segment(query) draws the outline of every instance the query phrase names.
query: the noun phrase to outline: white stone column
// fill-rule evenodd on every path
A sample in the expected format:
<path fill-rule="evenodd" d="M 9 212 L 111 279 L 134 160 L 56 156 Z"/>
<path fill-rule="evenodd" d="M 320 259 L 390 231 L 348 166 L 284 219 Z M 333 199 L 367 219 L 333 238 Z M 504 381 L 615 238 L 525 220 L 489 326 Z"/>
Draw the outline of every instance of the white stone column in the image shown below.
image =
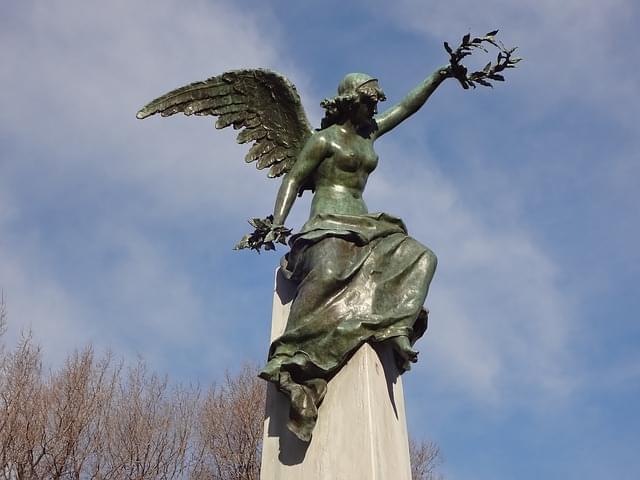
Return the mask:
<path fill-rule="evenodd" d="M 261 480 L 411 480 L 408 443 L 402 383 L 390 348 L 365 344 L 329 383 L 327 393 L 321 406 L 311 442 L 307 444 L 301 441 L 286 428 L 290 403 L 271 383 L 267 393 L 261 473 Z M 271 340 L 280 336 L 285 329 L 293 288 L 278 270 L 273 305 Z"/>

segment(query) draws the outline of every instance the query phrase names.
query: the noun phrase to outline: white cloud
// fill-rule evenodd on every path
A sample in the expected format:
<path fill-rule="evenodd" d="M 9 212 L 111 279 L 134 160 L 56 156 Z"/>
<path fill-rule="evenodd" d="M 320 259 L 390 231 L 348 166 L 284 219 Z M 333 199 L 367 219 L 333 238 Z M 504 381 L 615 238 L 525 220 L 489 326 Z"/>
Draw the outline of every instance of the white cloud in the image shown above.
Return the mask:
<path fill-rule="evenodd" d="M 179 352 L 183 347 L 199 351 L 198 363 L 212 366 L 224 358 L 237 356 L 229 344 L 215 337 L 230 310 L 224 301 L 237 298 L 224 283 L 203 299 L 186 268 L 155 236 L 166 233 L 166 225 L 215 223 L 233 213 L 245 227 L 242 218 L 266 213 L 277 186 L 241 160 L 246 146 L 233 146 L 233 132 L 215 132 L 212 119 L 182 118 L 135 120 L 135 113 L 144 103 L 172 88 L 234 68 L 256 66 L 278 68 L 296 74 L 280 47 L 277 21 L 266 11 L 250 13 L 225 4 L 205 1 L 183 2 L 168 0 L 146 3 L 117 0 L 113 2 L 75 1 L 18 5 L 4 12 L 11 21 L 0 33 L 1 54 L 0 81 L 8 95 L 0 113 L 0 130 L 10 141 L 3 144 L 3 188 L 0 210 L 0 233 L 5 241 L 0 246 L 0 286 L 6 291 L 10 312 L 10 335 L 30 324 L 50 359 L 58 360 L 70 350 L 90 340 L 127 354 L 140 353 L 161 367 L 191 361 L 187 352 L 182 360 L 166 358 L 166 351 Z M 80 295 L 72 286 L 86 279 L 84 290 Z"/>
<path fill-rule="evenodd" d="M 557 2 L 552 0 L 511 2 L 507 0 L 490 0 L 482 3 L 465 0 L 423 2 L 419 0 L 399 0 L 389 12 L 391 16 L 401 28 L 428 35 L 439 42 L 446 40 L 453 44 L 459 40 L 458 36 L 470 31 L 475 34 L 482 34 L 493 28 L 501 28 L 500 38 L 508 45 L 520 45 L 520 53 L 525 59 L 520 66 L 515 85 L 521 87 L 516 96 L 527 99 L 528 114 L 538 111 L 541 115 L 550 108 L 554 108 L 559 100 L 571 100 L 593 106 L 628 125 L 633 116 L 629 108 L 629 102 L 638 106 L 635 93 L 639 70 L 630 65 L 628 46 L 613 41 L 621 39 L 617 35 L 624 29 L 633 30 L 629 22 L 633 8 L 632 0 L 617 0 L 602 2 L 597 0 Z"/>
<path fill-rule="evenodd" d="M 81 308 L 70 294 L 37 263 L 37 259 L 31 256 L 28 248 L 19 251 L 6 249 L 4 244 L 0 244 L 0 285 L 4 293 L 8 314 L 7 344 L 12 345 L 21 334 L 32 332 L 37 340 L 42 339 L 46 341 L 48 358 L 58 362 L 70 351 L 87 342 L 91 335 L 88 331 L 91 326 L 80 329 L 83 321 Z"/>
<path fill-rule="evenodd" d="M 36 151 L 49 153 L 32 160 L 39 168 L 51 170 L 66 178 L 75 171 L 96 176 L 85 180 L 119 183 L 136 188 L 173 213 L 182 213 L 181 209 L 220 210 L 233 209 L 237 202 L 225 202 L 229 195 L 238 194 L 256 203 L 266 176 L 241 162 L 245 147 L 234 146 L 231 132 L 215 133 L 212 119 L 198 118 L 151 119 L 141 122 L 135 119 L 135 112 L 147 101 L 177 86 L 242 66 L 283 67 L 295 76 L 295 69 L 284 60 L 278 50 L 278 25 L 222 4 L 202 1 L 190 2 L 188 8 L 174 0 L 160 0 L 152 5 L 127 1 L 45 3 L 19 8 L 12 14 L 15 27 L 2 32 L 3 62 L 0 79 L 5 89 L 12 92 L 0 113 L 1 128 L 21 142 L 34 142 Z"/>
<path fill-rule="evenodd" d="M 0 183 L 0 228 L 5 224 L 14 219 L 17 214 L 16 210 L 16 206 L 11 203 L 9 199 L 8 189 Z"/>
<path fill-rule="evenodd" d="M 456 41 L 464 32 L 481 33 L 497 27 L 505 43 L 519 45 L 524 60 L 506 83 L 493 91 L 478 91 L 470 98 L 455 97 L 455 107 L 441 99 L 445 92 L 438 92 L 430 106 L 431 118 L 419 117 L 381 149 L 381 168 L 372 179 L 368 198 L 387 210 L 392 206 L 405 218 L 412 233 L 433 248 L 441 261 L 428 301 L 432 311 L 431 336 L 423 348 L 436 356 L 427 368 L 437 368 L 441 388 L 457 387 L 470 390 L 480 399 L 508 399 L 505 392 L 525 401 L 563 396 L 585 382 L 583 359 L 575 357 L 579 315 L 590 315 L 579 310 L 593 300 L 579 297 L 618 279 L 608 264 L 589 258 L 590 231 L 585 231 L 579 246 L 590 269 L 599 269 L 591 278 L 578 278 L 575 272 L 561 270 L 569 263 L 558 256 L 570 246 L 545 245 L 545 240 L 559 236 L 548 231 L 533 231 L 531 219 L 546 213 L 550 225 L 562 217 L 549 209 L 571 207 L 554 205 L 556 201 L 572 202 L 572 195 L 592 191 L 590 204 L 575 203 L 577 224 L 597 228 L 626 232 L 622 238 L 609 240 L 612 248 L 624 247 L 621 262 L 636 257 L 632 244 L 639 231 L 621 211 L 637 203 L 638 195 L 629 174 L 637 169 L 636 113 L 640 104 L 634 91 L 640 71 L 630 62 L 627 40 L 632 42 L 631 0 L 551 2 L 493 0 L 481 3 L 464 0 L 426 2 L 402 0 L 387 10 L 398 28 L 430 37 L 429 41 Z M 405 164 L 426 162 L 433 151 L 423 139 L 430 121 L 446 136 L 437 140 L 460 159 L 453 160 L 464 173 L 441 173 L 432 161 L 396 175 L 386 171 L 383 163 L 405 158 Z M 497 161 L 491 148 L 504 141 L 509 147 L 500 151 L 518 165 L 507 165 L 508 159 Z M 492 110 L 485 121 L 465 121 L 478 118 L 480 108 Z M 599 341 L 583 330 L 579 342 Z M 578 238 L 567 226 L 562 225 L 566 238 Z M 379 11 L 381 2 L 365 4 Z M 437 113 L 446 110 L 450 112 L 443 121 Z M 457 122 L 444 129 L 446 120 Z"/>
<path fill-rule="evenodd" d="M 383 166 L 380 173 L 372 178 L 368 196 L 370 207 L 398 213 L 406 222 L 412 236 L 431 247 L 439 258 L 439 266 L 426 303 L 431 311 L 430 331 L 420 346 L 425 352 L 428 366 L 418 365 L 417 372 L 428 369 L 430 377 L 437 378 L 440 389 L 470 393 L 477 399 L 491 404 L 506 401 L 528 401 L 563 397 L 576 386 L 568 376 L 571 366 L 567 353 L 570 342 L 569 333 L 573 326 L 571 299 L 559 287 L 558 272 L 551 259 L 519 222 L 517 212 L 504 212 L 503 222 L 490 223 L 480 209 L 464 202 L 458 190 L 437 168 L 429 158 L 428 149 L 417 151 L 405 145 L 390 143 L 380 148 L 381 158 L 403 158 L 412 166 L 409 170 Z"/>

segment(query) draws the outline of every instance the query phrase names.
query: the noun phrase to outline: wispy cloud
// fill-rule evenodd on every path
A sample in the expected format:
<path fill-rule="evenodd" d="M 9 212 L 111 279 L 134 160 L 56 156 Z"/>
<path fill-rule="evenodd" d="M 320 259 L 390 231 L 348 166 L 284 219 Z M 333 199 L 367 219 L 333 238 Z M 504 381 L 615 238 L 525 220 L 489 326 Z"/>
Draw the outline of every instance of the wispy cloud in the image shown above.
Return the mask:
<path fill-rule="evenodd" d="M 226 208 L 233 206 L 222 201 L 232 188 L 250 196 L 259 178 L 243 166 L 229 134 L 212 134 L 212 121 L 204 119 L 135 120 L 135 111 L 144 103 L 174 87 L 240 66 L 269 66 L 277 63 L 277 25 L 269 25 L 269 32 L 263 34 L 258 19 L 223 5 L 213 5 L 207 2 L 194 2 L 184 9 L 176 2 L 167 0 L 154 3 L 154 8 L 122 2 L 76 2 L 64 5 L 40 4 L 10 12 L 14 27 L 2 31 L 4 58 L 0 81 L 12 94 L 4 106 L 0 119 L 3 130 L 15 140 L 34 142 L 33 150 L 48 152 L 49 160 L 22 159 L 26 163 L 39 161 L 34 167 L 60 172 L 65 177 L 77 169 L 79 173 L 100 176 L 106 181 L 135 186 L 169 208 L 179 205 Z"/>
<path fill-rule="evenodd" d="M 430 375 L 438 378 L 440 387 L 469 393 L 482 402 L 526 401 L 546 399 L 549 395 L 562 397 L 574 388 L 568 377 L 566 351 L 573 319 L 570 299 L 559 292 L 557 270 L 552 261 L 513 213 L 500 224 L 490 224 L 474 206 L 466 203 L 458 191 L 460 187 L 452 184 L 429 157 L 427 148 L 388 144 L 380 151 L 390 162 L 401 157 L 402 176 L 397 175 L 398 167 L 383 167 L 380 175 L 372 179 L 369 193 L 370 205 L 401 213 L 414 237 L 429 245 L 438 254 L 439 266 L 427 303 L 432 313 L 430 335 L 423 345 Z M 519 398 L 508 398 L 507 391 L 514 393 Z"/>
<path fill-rule="evenodd" d="M 3 241 L 0 245 L 0 277 L 9 316 L 10 340 L 14 340 L 19 336 L 33 331 L 38 338 L 46 339 L 51 358 L 59 360 L 77 346 L 78 336 L 74 334 L 83 321 L 82 314 L 76 302 L 62 286 L 55 279 L 45 273 L 29 254 L 29 248 L 19 251 L 6 249 L 7 245 Z"/>
<path fill-rule="evenodd" d="M 512 391 L 525 401 L 570 392 L 586 380 L 587 360 L 576 355 L 576 343 L 600 342 L 604 333 L 589 309 L 603 290 L 632 275 L 640 226 L 626 215 L 640 198 L 632 180 L 639 164 L 635 117 L 640 104 L 634 90 L 640 71 L 628 62 L 632 28 L 630 21 L 637 8 L 631 1 L 595 2 L 508 2 L 501 0 L 479 3 L 465 1 L 429 2 L 402 0 L 388 13 L 398 29 L 441 41 L 466 32 L 481 33 L 493 28 L 502 28 L 501 36 L 506 43 L 520 45 L 525 60 L 507 81 L 491 92 L 481 90 L 464 97 L 441 88 L 427 108 L 431 111 L 411 121 L 414 126 L 393 135 L 380 158 L 405 165 L 403 175 L 387 172 L 387 179 L 373 177 L 371 186 L 379 189 L 381 209 L 393 203 L 391 177 L 403 199 L 396 206 L 414 230 L 424 225 L 424 239 L 439 254 L 440 262 L 431 297 L 433 314 L 432 331 L 443 343 L 430 345 L 441 357 L 450 382 L 461 381 L 483 398 L 492 399 Z M 418 207 L 414 211 L 402 206 L 408 195 Z M 446 315 L 438 325 L 436 308 Z M 590 329 L 579 328 L 579 323 L 590 322 Z M 427 161 L 427 166 L 420 169 L 412 165 Z M 394 71 L 386 74 L 395 83 Z M 427 145 L 424 137 L 437 139 Z"/>
<path fill-rule="evenodd" d="M 0 215 L 2 269 L 0 283 L 8 298 L 12 333 L 31 324 L 50 358 L 61 358 L 65 352 L 90 340 L 129 354 L 140 353 L 163 368 L 193 360 L 165 358 L 170 345 L 177 350 L 195 341 L 200 361 L 212 366 L 222 358 L 237 356 L 230 345 L 214 334 L 221 331 L 230 307 L 216 306 L 216 299 L 237 297 L 222 284 L 204 298 L 181 263 L 168 250 L 168 230 L 195 223 L 198 229 L 234 214 L 240 218 L 264 213 L 254 206 L 270 196 L 264 174 L 244 165 L 241 148 L 234 145 L 232 132 L 214 133 L 212 119 L 190 118 L 135 120 L 135 111 L 148 100 L 182 84 L 201 79 L 232 68 L 281 65 L 278 24 L 270 21 L 268 10 L 251 14 L 227 5 L 201 1 L 191 2 L 188 9 L 178 1 L 162 0 L 150 5 L 118 1 L 108 3 L 76 1 L 63 4 L 20 4 L 7 9 L 0 40 L 3 46 L 0 82 L 10 94 L 0 114 L 0 129 L 7 140 L 2 147 L 3 188 Z"/>
<path fill-rule="evenodd" d="M 631 60 L 625 39 L 631 43 L 632 39 L 620 35 L 626 27 L 631 30 L 630 20 L 636 7 L 631 0 L 617 0 L 602 2 L 596 0 L 564 2 L 560 3 L 549 0 L 539 1 L 510 2 L 505 0 L 492 0 L 480 3 L 465 0 L 425 2 L 417 0 L 401 0 L 389 14 L 404 28 L 428 35 L 440 41 L 447 39 L 452 43 L 458 40 L 449 36 L 471 32 L 482 35 L 487 29 L 502 28 L 501 36 L 506 43 L 521 46 L 521 53 L 527 60 L 521 65 L 523 77 L 518 82 L 523 90 L 533 92 L 543 90 L 546 95 L 525 96 L 518 92 L 518 96 L 529 100 L 529 114 L 540 108 L 550 108 L 560 99 L 587 103 L 624 120 L 630 120 L 628 102 L 639 105 L 633 94 L 638 72 L 628 66 Z"/>

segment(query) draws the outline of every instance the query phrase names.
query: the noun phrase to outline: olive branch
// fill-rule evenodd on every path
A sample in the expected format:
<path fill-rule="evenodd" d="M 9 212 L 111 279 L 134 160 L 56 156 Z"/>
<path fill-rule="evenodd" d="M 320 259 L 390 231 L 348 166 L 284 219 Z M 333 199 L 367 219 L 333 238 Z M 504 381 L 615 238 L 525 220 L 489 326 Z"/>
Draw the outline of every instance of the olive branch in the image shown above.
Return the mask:
<path fill-rule="evenodd" d="M 247 222 L 255 228 L 254 232 L 246 235 L 242 238 L 234 248 L 234 250 L 247 249 L 251 249 L 256 250 L 259 254 L 261 248 L 265 250 L 275 250 L 275 242 L 286 245 L 286 237 L 291 234 L 292 230 L 280 225 L 273 226 L 273 214 L 263 219 L 253 218 Z"/>
<path fill-rule="evenodd" d="M 503 43 L 494 39 L 499 30 L 494 30 L 481 37 L 476 37 L 472 39 L 470 34 L 464 35 L 461 43 L 454 51 L 447 42 L 444 42 L 444 48 L 449 53 L 450 59 L 450 64 L 449 68 L 452 76 L 458 80 L 464 89 L 471 87 L 476 88 L 476 84 L 489 87 L 493 87 L 491 81 L 505 81 L 504 76 L 500 73 L 507 69 L 516 67 L 516 64 L 522 60 L 522 58 L 512 56 L 518 47 L 509 48 L 505 47 Z M 464 58 L 472 54 L 474 50 L 479 49 L 487 53 L 490 51 L 483 44 L 490 44 L 497 48 L 499 52 L 495 63 L 489 62 L 483 69 L 469 74 L 467 68 L 459 62 Z"/>

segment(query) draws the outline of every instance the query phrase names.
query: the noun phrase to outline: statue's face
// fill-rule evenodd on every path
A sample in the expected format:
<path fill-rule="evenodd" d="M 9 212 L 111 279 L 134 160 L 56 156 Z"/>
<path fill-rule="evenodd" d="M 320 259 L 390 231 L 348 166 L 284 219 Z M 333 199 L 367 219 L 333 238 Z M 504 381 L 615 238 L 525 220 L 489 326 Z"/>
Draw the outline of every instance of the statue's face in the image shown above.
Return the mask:
<path fill-rule="evenodd" d="M 378 102 L 383 100 L 386 98 L 382 90 L 379 86 L 377 80 L 371 79 L 358 86 L 355 91 L 359 94 L 359 100 L 356 108 L 355 109 L 355 120 L 368 121 L 378 112 L 377 108 Z"/>
<path fill-rule="evenodd" d="M 376 102 L 386 100 L 386 97 L 377 80 L 375 79 L 371 79 L 361 84 L 356 88 L 356 92 L 362 96 L 367 97 Z"/>
<path fill-rule="evenodd" d="M 377 101 L 373 98 L 361 94 L 358 101 L 352 107 L 350 116 L 353 123 L 357 125 L 364 125 L 368 124 L 377 112 Z"/>
<path fill-rule="evenodd" d="M 377 98 L 365 94 L 361 94 L 359 104 L 361 104 L 365 110 L 369 118 L 373 117 L 373 115 L 377 114 L 377 108 L 378 102 Z"/>

